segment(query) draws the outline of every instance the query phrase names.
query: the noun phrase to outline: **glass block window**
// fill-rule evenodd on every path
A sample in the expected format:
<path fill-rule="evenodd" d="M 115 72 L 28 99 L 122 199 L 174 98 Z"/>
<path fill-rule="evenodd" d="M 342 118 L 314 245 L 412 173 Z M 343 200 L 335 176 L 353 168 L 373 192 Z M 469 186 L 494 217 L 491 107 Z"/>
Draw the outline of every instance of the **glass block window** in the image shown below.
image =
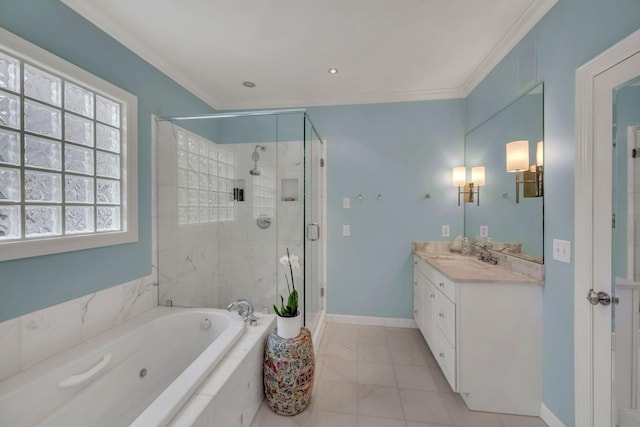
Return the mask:
<path fill-rule="evenodd" d="M 236 163 L 235 154 L 220 145 L 179 128 L 176 135 L 178 175 L 178 221 L 179 225 L 231 221 L 235 220 L 235 205 L 233 201 L 233 184 L 235 175 Z"/>
<path fill-rule="evenodd" d="M 132 118 L 130 107 L 137 109 L 135 97 L 88 73 L 6 32 L 9 45 L 0 45 L 0 260 L 116 244 L 137 240 L 137 223 L 133 224 L 131 213 L 137 214 L 137 190 L 129 186 L 137 183 L 136 171 L 127 169 L 129 157 L 136 158 L 129 150 L 137 148 L 125 123 Z M 136 235 L 98 240 L 85 237 L 127 232 L 134 231 Z M 16 245 L 33 241 L 38 245 L 37 251 Z M 82 244 L 66 243 L 82 236 Z M 7 255 L 9 244 L 17 255 Z M 29 56 L 22 53 L 19 47 L 24 47 Z"/>
<path fill-rule="evenodd" d="M 276 183 L 274 168 L 267 166 L 263 166 L 261 169 L 261 174 L 253 177 L 254 218 L 258 218 L 259 215 L 264 214 L 275 218 Z"/>

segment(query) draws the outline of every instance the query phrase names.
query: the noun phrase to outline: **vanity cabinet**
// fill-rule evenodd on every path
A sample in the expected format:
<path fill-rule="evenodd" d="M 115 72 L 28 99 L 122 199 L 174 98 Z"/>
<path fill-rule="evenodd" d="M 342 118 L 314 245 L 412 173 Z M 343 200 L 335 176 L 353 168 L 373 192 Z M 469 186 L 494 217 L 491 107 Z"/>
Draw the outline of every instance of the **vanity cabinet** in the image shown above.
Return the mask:
<path fill-rule="evenodd" d="M 473 410 L 528 415 L 540 415 L 542 387 L 541 346 L 542 284 L 533 280 L 514 280 L 499 278 L 494 281 L 485 278 L 481 281 L 470 277 L 452 279 L 419 256 L 414 256 L 414 319 L 452 389 L 461 395 L 468 407 Z M 500 267 L 486 265 L 477 268 L 496 268 L 496 272 L 506 270 Z"/>

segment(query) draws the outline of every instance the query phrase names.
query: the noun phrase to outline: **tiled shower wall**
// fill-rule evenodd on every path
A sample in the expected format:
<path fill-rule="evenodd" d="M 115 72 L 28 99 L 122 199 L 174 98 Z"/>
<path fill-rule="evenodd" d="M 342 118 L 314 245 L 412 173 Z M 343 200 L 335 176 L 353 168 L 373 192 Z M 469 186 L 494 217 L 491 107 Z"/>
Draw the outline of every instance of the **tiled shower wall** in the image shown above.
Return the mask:
<path fill-rule="evenodd" d="M 248 298 L 257 310 L 272 307 L 278 293 L 287 293 L 284 273 L 289 271 L 277 261 L 289 249 L 291 253 L 299 256 L 302 265 L 303 225 L 303 152 L 303 142 L 264 143 L 265 151 L 259 150 L 258 168 L 261 176 L 255 177 L 248 173 L 255 166 L 252 157 L 256 144 L 252 143 L 225 144 L 221 146 L 235 154 L 234 186 L 243 186 L 244 201 L 233 202 L 234 220 L 183 225 L 178 222 L 178 186 L 176 144 L 177 126 L 166 122 L 158 122 L 158 145 L 154 148 L 157 161 L 156 211 L 157 231 L 157 250 L 154 254 L 154 267 L 159 285 L 159 301 L 161 305 L 172 304 L 176 306 L 221 308 L 237 298 Z M 297 194 L 294 201 L 280 201 L 282 178 L 297 182 Z M 265 229 L 259 228 L 256 221 L 259 214 L 267 214 L 271 219 L 271 225 Z M 294 270 L 294 278 L 301 292 L 302 270 Z"/>

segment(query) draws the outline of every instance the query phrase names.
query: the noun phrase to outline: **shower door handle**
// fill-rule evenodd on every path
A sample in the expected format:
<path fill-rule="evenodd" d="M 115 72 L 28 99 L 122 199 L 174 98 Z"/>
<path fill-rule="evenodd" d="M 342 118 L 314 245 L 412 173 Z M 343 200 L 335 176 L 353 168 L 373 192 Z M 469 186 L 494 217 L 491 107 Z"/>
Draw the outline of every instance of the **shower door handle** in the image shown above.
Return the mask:
<path fill-rule="evenodd" d="M 319 239 L 320 235 L 320 227 L 318 223 L 311 223 L 307 224 L 307 236 L 308 240 L 312 241 L 316 241 Z M 313 233 L 313 230 L 315 230 L 315 233 Z"/>

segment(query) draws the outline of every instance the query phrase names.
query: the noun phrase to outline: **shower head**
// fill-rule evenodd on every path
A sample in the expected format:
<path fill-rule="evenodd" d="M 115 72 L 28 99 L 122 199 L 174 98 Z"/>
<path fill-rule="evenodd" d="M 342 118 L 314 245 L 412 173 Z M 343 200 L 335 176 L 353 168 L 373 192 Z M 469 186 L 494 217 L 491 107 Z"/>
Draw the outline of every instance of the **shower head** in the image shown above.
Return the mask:
<path fill-rule="evenodd" d="M 258 151 L 259 150 L 264 151 L 262 152 L 266 151 L 266 146 L 257 145 L 256 146 L 252 155 L 252 159 L 254 160 L 254 168 L 249 171 L 250 175 L 257 176 L 261 173 L 259 169 L 257 164 L 260 157 Z"/>

